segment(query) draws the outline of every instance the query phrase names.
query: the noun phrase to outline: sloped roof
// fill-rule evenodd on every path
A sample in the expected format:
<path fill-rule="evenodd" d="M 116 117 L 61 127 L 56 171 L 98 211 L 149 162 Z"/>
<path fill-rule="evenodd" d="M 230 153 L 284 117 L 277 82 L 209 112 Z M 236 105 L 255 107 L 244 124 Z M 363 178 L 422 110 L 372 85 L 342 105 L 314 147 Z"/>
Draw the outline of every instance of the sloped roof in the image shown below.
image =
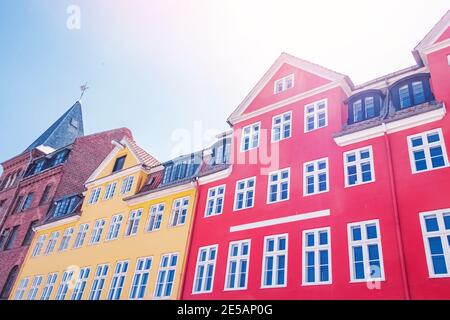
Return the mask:
<path fill-rule="evenodd" d="M 84 135 L 83 121 L 81 103 L 78 101 L 68 110 L 41 135 L 24 151 L 25 153 L 43 145 L 54 149 L 58 149 L 73 143 L 75 139 Z"/>
<path fill-rule="evenodd" d="M 128 145 L 132 152 L 135 154 L 139 161 L 147 166 L 151 167 L 159 165 L 160 163 L 157 159 L 152 156 L 138 145 L 135 141 L 126 137 L 124 138 L 129 145 Z"/>

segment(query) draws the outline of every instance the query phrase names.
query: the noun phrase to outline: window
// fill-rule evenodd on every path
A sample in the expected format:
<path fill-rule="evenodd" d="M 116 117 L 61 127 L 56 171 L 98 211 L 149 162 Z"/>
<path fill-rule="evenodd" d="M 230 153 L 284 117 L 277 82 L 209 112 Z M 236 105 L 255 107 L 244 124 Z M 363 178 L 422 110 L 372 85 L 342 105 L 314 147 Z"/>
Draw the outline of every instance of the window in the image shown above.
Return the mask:
<path fill-rule="evenodd" d="M 81 300 L 82 297 L 84 292 L 87 280 L 89 277 L 90 272 L 90 268 L 88 267 L 84 267 L 86 268 L 81 268 L 78 274 L 78 277 L 75 283 L 75 284 L 71 298 L 71 300 Z"/>
<path fill-rule="evenodd" d="M 25 278 L 21 279 L 15 293 L 14 300 L 22 300 L 27 287 L 29 282 L 29 278 Z"/>
<path fill-rule="evenodd" d="M 24 201 L 22 206 L 21 211 L 24 211 L 30 208 L 33 200 L 33 197 L 34 193 L 32 192 L 30 192 L 26 197 Z"/>
<path fill-rule="evenodd" d="M 74 271 L 72 270 L 69 270 L 65 271 L 62 278 L 57 291 L 56 293 L 55 300 L 65 300 L 66 295 L 69 288 L 70 283 L 72 280 L 74 273 Z"/>
<path fill-rule="evenodd" d="M 108 296 L 108 300 L 119 300 L 120 298 L 127 272 L 128 268 L 128 261 L 119 261 L 116 265 L 115 272 L 112 279 Z"/>
<path fill-rule="evenodd" d="M 228 260 L 227 264 L 226 277 L 225 290 L 239 290 L 247 288 L 248 276 L 248 271 L 250 252 L 250 240 L 244 240 L 240 241 L 231 242 L 229 246 Z"/>
<path fill-rule="evenodd" d="M 73 247 L 74 248 L 78 248 L 82 246 L 84 242 L 87 232 L 89 228 L 89 224 L 85 223 L 80 225 L 78 231 Z"/>
<path fill-rule="evenodd" d="M 420 216 L 426 256 L 429 273 L 430 278 L 450 277 L 450 209 L 443 210 L 439 210 L 431 212 L 421 213 Z"/>
<path fill-rule="evenodd" d="M 422 172 L 434 169 L 445 167 L 449 165 L 444 141 L 441 128 L 408 137 L 408 145 L 412 170 L 413 173 Z"/>
<path fill-rule="evenodd" d="M 230 163 L 231 149 L 231 139 L 227 138 L 229 139 L 223 139 L 217 143 L 216 143 L 212 149 L 212 164 L 223 164 Z"/>
<path fill-rule="evenodd" d="M 287 90 L 293 87 L 294 85 L 294 74 L 290 74 L 290 75 L 275 81 L 274 84 L 274 94 L 276 94 Z"/>
<path fill-rule="evenodd" d="M 35 257 L 40 255 L 45 241 L 47 236 L 45 235 L 40 235 L 36 243 L 32 252 L 32 257 Z"/>
<path fill-rule="evenodd" d="M 303 266 L 303 285 L 331 284 L 331 257 L 330 234 L 330 228 L 319 228 L 321 229 L 307 230 L 303 231 L 303 256 L 302 260 Z"/>
<path fill-rule="evenodd" d="M 373 167 L 373 159 L 372 146 L 350 151 L 344 153 L 345 182 L 345 186 L 347 187 L 375 181 L 375 175 Z"/>
<path fill-rule="evenodd" d="M 55 283 L 57 279 L 57 273 L 52 273 L 47 276 L 47 279 L 42 292 L 40 300 L 49 300 L 54 287 Z"/>
<path fill-rule="evenodd" d="M 254 203 L 254 198 L 255 188 L 256 176 L 251 178 L 245 179 L 237 181 L 236 185 L 235 198 L 234 211 L 253 207 Z"/>
<path fill-rule="evenodd" d="M 170 254 L 166 254 L 162 256 L 159 269 L 158 274 L 157 280 L 155 288 L 154 297 L 159 299 L 164 298 L 170 298 L 172 291 L 173 285 L 176 269 L 178 257 L 178 254 L 174 253 Z"/>
<path fill-rule="evenodd" d="M 165 184 L 168 183 L 187 178 L 191 176 L 196 172 L 199 167 L 202 160 L 201 155 L 197 154 L 191 154 L 189 155 L 177 160 L 178 161 L 166 164 L 165 163 L 163 183 Z"/>
<path fill-rule="evenodd" d="M 51 233 L 47 246 L 44 253 L 46 255 L 48 255 L 53 252 L 54 249 L 58 238 L 59 236 L 59 232 L 55 231 Z"/>
<path fill-rule="evenodd" d="M 434 97 L 431 91 L 429 80 L 430 76 L 429 74 L 417 74 L 412 77 L 409 77 L 394 85 L 390 90 L 393 104 L 394 104 L 397 110 L 400 109 L 406 108 L 424 103 L 428 101 L 432 101 Z"/>
<path fill-rule="evenodd" d="M 269 236 L 265 237 L 264 242 L 263 271 L 262 286 L 263 288 L 278 287 L 282 287 L 286 286 L 287 262 L 287 254 L 288 246 L 287 248 L 288 234 L 280 235 Z"/>
<path fill-rule="evenodd" d="M 186 220 L 187 212 L 189 205 L 189 197 L 185 197 L 185 198 L 176 199 L 173 204 L 172 209 L 172 213 L 170 221 L 170 227 L 174 227 L 179 226 L 184 224 Z"/>
<path fill-rule="evenodd" d="M 67 250 L 69 243 L 74 231 L 74 228 L 67 228 L 64 232 L 60 245 L 58 251 L 63 251 Z"/>
<path fill-rule="evenodd" d="M 117 183 L 115 182 L 107 185 L 106 188 L 104 196 L 105 201 L 106 200 L 111 199 L 114 195 L 116 189 Z"/>
<path fill-rule="evenodd" d="M 159 230 L 161 226 L 165 206 L 164 202 L 160 204 L 153 205 L 150 209 L 149 218 L 147 229 L 148 232 Z"/>
<path fill-rule="evenodd" d="M 374 97 L 366 97 L 365 100 L 365 118 L 368 119 L 374 117 L 376 112 L 375 113 L 375 108 Z"/>
<path fill-rule="evenodd" d="M 258 147 L 259 146 L 260 124 L 261 123 L 257 123 L 250 125 L 243 128 L 241 140 L 241 152 L 244 152 Z"/>
<path fill-rule="evenodd" d="M 141 258 L 137 260 L 135 272 L 133 279 L 131 288 L 130 293 L 130 299 L 134 300 L 135 299 L 143 299 L 145 295 L 146 288 L 148 283 L 149 275 L 152 262 L 151 256 L 146 258 Z"/>
<path fill-rule="evenodd" d="M 106 240 L 112 240 L 117 239 L 121 225 L 123 220 L 123 216 L 121 214 L 117 214 L 112 217 L 109 228 L 108 233 L 106 237 Z"/>
<path fill-rule="evenodd" d="M 399 91 L 399 95 L 401 109 L 402 108 L 408 107 L 412 105 L 409 93 L 409 89 L 408 85 L 404 85 L 398 89 Z"/>
<path fill-rule="evenodd" d="M 39 204 L 42 205 L 48 202 L 49 200 L 50 193 L 52 188 L 52 185 L 47 185 L 45 188 L 41 197 L 40 202 Z"/>
<path fill-rule="evenodd" d="M 123 180 L 121 190 L 121 194 L 125 194 L 131 191 L 132 186 L 134 181 L 134 176 L 129 176 Z"/>
<path fill-rule="evenodd" d="M 422 81 L 417 81 L 412 83 L 413 99 L 415 104 L 419 104 L 425 102 L 425 100 L 426 100 L 423 86 Z"/>
<path fill-rule="evenodd" d="M 205 217 L 221 214 L 223 210 L 224 200 L 225 189 L 225 185 L 221 185 L 221 186 L 214 187 L 209 189 L 208 192 L 207 204 L 206 206 Z"/>
<path fill-rule="evenodd" d="M 371 221 L 368 221 L 348 224 L 349 251 L 351 274 L 351 282 L 357 282 L 371 280 L 384 280 L 384 272 L 379 224 L 378 220 Z"/>
<path fill-rule="evenodd" d="M 10 232 L 10 229 L 8 228 L 3 230 L 0 236 L 0 250 L 1 250 L 3 245 L 5 241 L 8 237 Z"/>
<path fill-rule="evenodd" d="M 21 212 L 23 203 L 24 201 L 24 195 L 21 195 L 17 197 L 17 198 L 13 212 L 17 213 L 20 212 Z"/>
<path fill-rule="evenodd" d="M 348 125 L 362 121 L 373 118 L 380 115 L 380 110 L 382 103 L 382 99 L 383 93 L 379 90 L 371 90 L 367 91 L 361 92 L 350 98 L 348 104 Z"/>
<path fill-rule="evenodd" d="M 102 292 L 108 271 L 109 267 L 108 264 L 97 265 L 97 270 L 92 284 L 91 291 L 89 296 L 89 300 L 99 300 Z"/>
<path fill-rule="evenodd" d="M 325 99 L 305 106 L 305 133 L 327 126 L 327 100 Z"/>
<path fill-rule="evenodd" d="M 35 300 L 36 296 L 42 282 L 43 277 L 41 276 L 35 276 L 30 287 L 28 294 L 27 300 Z"/>
<path fill-rule="evenodd" d="M 136 234 L 138 229 L 139 224 L 142 214 L 142 209 L 138 209 L 140 210 L 135 210 L 131 211 L 128 221 L 126 229 L 125 236 L 132 236 Z"/>
<path fill-rule="evenodd" d="M 16 264 L 10 271 L 4 285 L 0 294 L 0 299 L 5 299 L 5 300 L 9 298 L 11 291 L 18 275 L 19 268 Z"/>
<path fill-rule="evenodd" d="M 9 250 L 13 248 L 15 240 L 16 239 L 19 227 L 20 226 L 14 226 L 12 230 L 9 235 L 8 239 L 6 241 L 4 248 L 4 250 Z"/>
<path fill-rule="evenodd" d="M 89 243 L 91 245 L 99 243 L 100 241 L 104 226 L 105 226 L 105 220 L 103 219 L 101 219 L 96 221 L 93 229 Z"/>
<path fill-rule="evenodd" d="M 281 201 L 288 200 L 289 198 L 289 194 L 290 172 L 290 168 L 285 169 L 270 173 L 268 177 L 268 184 L 267 203 L 273 203 Z"/>
<path fill-rule="evenodd" d="M 353 103 L 353 122 L 355 122 L 355 123 L 363 120 L 363 114 L 362 101 L 360 100 L 358 100 Z"/>
<path fill-rule="evenodd" d="M 101 187 L 100 187 L 93 189 L 89 198 L 88 203 L 89 204 L 93 204 L 97 202 L 99 198 L 101 190 Z"/>
<path fill-rule="evenodd" d="M 46 159 L 43 159 L 38 161 L 37 160 L 33 173 L 34 174 L 41 172 L 43 169 L 46 161 L 44 160 Z"/>
<path fill-rule="evenodd" d="M 306 163 L 304 165 L 303 196 L 317 194 L 329 191 L 328 170 L 328 158 L 324 158 Z"/>
<path fill-rule="evenodd" d="M 292 112 L 290 111 L 285 113 L 284 114 L 273 117 L 272 122 L 272 142 L 276 142 L 281 140 L 286 139 L 291 137 L 292 117 Z"/>
<path fill-rule="evenodd" d="M 22 246 L 25 246 L 30 245 L 32 238 L 34 234 L 34 232 L 33 228 L 36 227 L 36 226 L 39 221 L 40 220 L 35 220 L 30 223 L 30 224 L 26 234 L 22 243 Z"/>
<path fill-rule="evenodd" d="M 81 201 L 81 198 L 78 196 L 69 196 L 71 197 L 66 197 L 60 200 L 56 201 L 56 205 L 53 213 L 53 217 L 59 217 L 68 214 L 73 213 L 76 208 Z"/>
<path fill-rule="evenodd" d="M 217 255 L 217 244 L 212 246 L 204 247 L 200 248 L 198 254 L 196 270 L 195 274 L 194 281 L 193 293 L 207 293 L 212 291 L 213 287 L 214 274 Z"/>
<path fill-rule="evenodd" d="M 124 156 L 122 156 L 116 159 L 112 172 L 114 173 L 123 169 L 126 157 L 126 155 Z"/>
<path fill-rule="evenodd" d="M 55 156 L 54 161 L 54 166 L 58 165 L 64 162 L 66 154 L 66 151 L 64 151 L 59 153 Z"/>

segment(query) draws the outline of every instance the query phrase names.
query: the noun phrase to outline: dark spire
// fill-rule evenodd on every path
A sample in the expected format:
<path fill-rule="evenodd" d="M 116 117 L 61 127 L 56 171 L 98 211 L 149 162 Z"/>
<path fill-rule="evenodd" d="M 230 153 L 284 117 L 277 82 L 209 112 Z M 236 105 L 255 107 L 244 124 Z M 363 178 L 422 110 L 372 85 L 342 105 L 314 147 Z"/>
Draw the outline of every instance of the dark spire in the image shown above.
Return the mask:
<path fill-rule="evenodd" d="M 25 150 L 25 152 L 30 151 L 35 148 L 43 145 L 54 149 L 58 149 L 74 142 L 76 138 L 84 135 L 82 111 L 80 100 L 78 101 L 67 111 L 54 123 L 37 139 Z"/>

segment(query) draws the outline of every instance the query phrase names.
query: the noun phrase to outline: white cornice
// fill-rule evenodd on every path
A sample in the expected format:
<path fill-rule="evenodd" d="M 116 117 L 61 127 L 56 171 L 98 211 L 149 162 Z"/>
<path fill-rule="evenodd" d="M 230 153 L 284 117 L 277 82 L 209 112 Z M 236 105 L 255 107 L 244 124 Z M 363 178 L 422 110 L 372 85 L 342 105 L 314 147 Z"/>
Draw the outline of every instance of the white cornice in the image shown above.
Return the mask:
<path fill-rule="evenodd" d="M 384 135 L 384 133 L 390 134 L 425 124 L 440 120 L 446 115 L 446 110 L 445 105 L 441 108 L 406 118 L 391 122 L 383 123 L 377 126 L 359 131 L 347 134 L 339 137 L 335 137 L 334 140 L 338 146 L 345 146 L 378 137 Z"/>
<path fill-rule="evenodd" d="M 141 164 L 134 166 L 126 169 L 98 179 L 90 181 L 88 181 L 85 185 L 86 188 L 90 188 L 90 187 L 98 185 L 103 184 L 110 181 L 116 180 L 122 177 L 142 171 L 147 173 L 148 171 L 144 169 L 144 168 Z"/>
<path fill-rule="evenodd" d="M 79 220 L 80 219 L 80 215 L 75 215 L 67 218 L 62 219 L 49 223 L 39 226 L 33 228 L 34 231 L 41 231 L 57 227 L 63 225 L 75 222 Z"/>
<path fill-rule="evenodd" d="M 232 166 L 230 165 L 229 167 L 225 169 L 199 178 L 199 185 L 203 185 L 209 183 L 219 180 L 227 178 L 231 173 L 232 171 Z"/>
<path fill-rule="evenodd" d="M 195 188 L 195 184 L 192 180 L 190 182 L 180 185 L 154 192 L 145 194 L 145 193 L 139 196 L 132 196 L 124 199 L 125 202 L 129 205 L 134 205 L 153 200 L 173 194 L 189 190 L 193 188 Z"/>

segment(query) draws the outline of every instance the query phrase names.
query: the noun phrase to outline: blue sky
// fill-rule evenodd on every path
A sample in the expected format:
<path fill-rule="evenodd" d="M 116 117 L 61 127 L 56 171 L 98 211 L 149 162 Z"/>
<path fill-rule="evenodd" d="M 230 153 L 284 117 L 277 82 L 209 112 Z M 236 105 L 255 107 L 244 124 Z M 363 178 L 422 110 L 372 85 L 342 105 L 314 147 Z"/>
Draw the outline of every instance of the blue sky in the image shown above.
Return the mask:
<path fill-rule="evenodd" d="M 0 2 L 0 94 L 0 126 L 3 131 L 0 141 L 0 162 L 22 151 L 43 131 L 77 100 L 81 83 L 88 81 L 91 88 L 83 100 L 85 131 L 91 133 L 124 126 L 131 129 L 137 142 L 149 152 L 162 161 L 181 153 L 199 149 L 210 142 L 202 136 L 209 130 L 220 131 L 228 129 L 226 119 L 279 55 L 283 51 L 320 64 L 350 76 L 356 84 L 414 64 L 411 51 L 448 9 L 448 1 L 441 0 L 377 1 L 282 1 L 192 0 L 188 1 L 114 0 L 20 0 Z M 67 6 L 77 4 L 81 10 L 81 27 L 78 31 L 66 28 Z M 180 150 L 177 138 L 198 132 L 183 143 L 184 149 Z"/>

